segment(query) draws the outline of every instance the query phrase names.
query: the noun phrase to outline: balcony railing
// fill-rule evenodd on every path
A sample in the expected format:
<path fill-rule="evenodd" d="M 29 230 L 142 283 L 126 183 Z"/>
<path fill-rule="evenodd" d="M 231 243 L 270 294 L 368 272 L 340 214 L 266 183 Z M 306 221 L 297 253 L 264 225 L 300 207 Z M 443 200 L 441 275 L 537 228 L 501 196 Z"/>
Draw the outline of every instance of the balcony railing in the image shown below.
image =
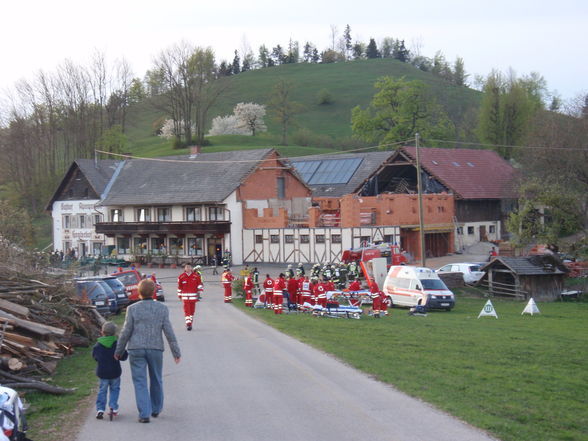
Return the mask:
<path fill-rule="evenodd" d="M 104 222 L 95 224 L 96 232 L 112 236 L 124 234 L 214 234 L 225 234 L 230 232 L 231 221 L 196 221 L 192 222 L 184 221 L 178 222 Z"/>

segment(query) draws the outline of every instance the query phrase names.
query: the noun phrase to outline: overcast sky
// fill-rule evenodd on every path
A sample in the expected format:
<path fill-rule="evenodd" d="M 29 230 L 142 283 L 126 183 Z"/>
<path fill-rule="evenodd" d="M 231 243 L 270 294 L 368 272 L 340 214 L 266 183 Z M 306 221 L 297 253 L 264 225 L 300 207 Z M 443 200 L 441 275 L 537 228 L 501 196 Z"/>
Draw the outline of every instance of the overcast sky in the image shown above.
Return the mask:
<path fill-rule="evenodd" d="M 458 55 L 464 59 L 467 72 L 471 74 L 486 74 L 493 68 L 505 70 L 511 67 L 520 75 L 536 71 L 544 76 L 550 90 L 555 90 L 565 99 L 588 92 L 588 0 L 484 0 L 412 0 L 407 1 L 373 0 L 354 1 L 344 0 L 326 2 L 305 0 L 294 2 L 278 2 L 274 0 L 228 0 L 206 3 L 196 0 L 137 1 L 133 0 L 103 0 L 96 2 L 65 0 L 7 0 L 0 8 L 0 39 L 2 43 L 3 61 L 0 71 L 0 90 L 10 87 L 20 78 L 30 79 L 40 69 L 51 72 L 66 58 L 85 66 L 94 50 L 102 51 L 110 61 L 123 57 L 129 61 L 136 76 L 141 76 L 151 67 L 153 56 L 166 47 L 183 39 L 200 46 L 209 46 L 214 49 L 218 60 L 232 59 L 234 49 L 242 49 L 244 38 L 256 54 L 260 44 L 286 46 L 289 39 L 299 40 L 301 49 L 306 41 L 311 41 L 321 50 L 329 46 L 330 26 L 336 24 L 341 34 L 347 23 L 351 26 L 352 39 L 367 42 L 372 36 L 378 43 L 386 36 L 404 39 L 409 48 L 419 41 L 422 55 L 431 56 L 440 49 L 451 63 Z"/>

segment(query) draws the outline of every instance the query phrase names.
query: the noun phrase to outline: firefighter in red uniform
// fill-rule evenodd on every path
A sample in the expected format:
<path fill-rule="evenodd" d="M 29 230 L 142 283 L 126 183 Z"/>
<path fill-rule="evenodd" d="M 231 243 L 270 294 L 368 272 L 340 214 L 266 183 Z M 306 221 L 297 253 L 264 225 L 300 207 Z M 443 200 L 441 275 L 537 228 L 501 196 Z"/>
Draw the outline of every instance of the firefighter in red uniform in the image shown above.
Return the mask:
<path fill-rule="evenodd" d="M 184 271 L 178 278 L 178 297 L 182 300 L 184 309 L 185 321 L 186 327 L 188 331 L 191 331 L 193 322 L 196 304 L 198 300 L 198 292 L 202 287 L 202 283 L 200 275 L 192 271 L 192 267 L 189 263 L 184 266 Z"/>
<path fill-rule="evenodd" d="M 248 307 L 253 307 L 252 292 L 252 291 L 254 287 L 253 281 L 251 275 L 247 274 L 244 279 L 244 283 L 243 287 L 245 292 L 245 306 Z"/>
<path fill-rule="evenodd" d="M 230 268 L 226 268 L 221 275 L 221 281 L 223 285 L 224 289 L 224 303 L 232 303 L 232 281 L 235 279 L 231 272 Z"/>
<path fill-rule="evenodd" d="M 379 293 L 380 299 L 380 303 L 381 311 L 384 316 L 388 316 L 388 308 L 390 301 L 390 300 L 383 291 L 380 290 Z"/>
<path fill-rule="evenodd" d="M 269 274 L 266 274 L 266 279 L 264 280 L 263 287 L 265 298 L 265 300 L 266 308 L 271 309 L 273 309 L 273 301 L 274 283 Z"/>
<path fill-rule="evenodd" d="M 380 291 L 376 282 L 371 280 L 370 285 L 370 295 L 372 299 L 373 304 L 372 305 L 372 310 L 374 318 L 380 318 L 381 306 Z"/>
<path fill-rule="evenodd" d="M 279 277 L 274 280 L 273 291 L 274 314 L 283 314 L 283 292 L 286 288 L 286 282 L 284 278 L 284 274 L 280 273 Z"/>

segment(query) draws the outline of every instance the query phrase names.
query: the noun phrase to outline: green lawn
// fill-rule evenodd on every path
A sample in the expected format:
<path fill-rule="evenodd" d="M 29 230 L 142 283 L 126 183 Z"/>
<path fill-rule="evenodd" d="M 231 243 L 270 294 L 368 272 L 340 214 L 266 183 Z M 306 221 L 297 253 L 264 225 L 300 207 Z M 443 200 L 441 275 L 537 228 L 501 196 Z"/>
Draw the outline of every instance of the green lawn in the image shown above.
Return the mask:
<path fill-rule="evenodd" d="M 521 316 L 524 303 L 501 300 L 493 300 L 499 319 L 488 317 L 476 319 L 484 304 L 484 299 L 459 298 L 456 308 L 450 312 L 434 312 L 425 317 L 410 317 L 404 309 L 392 309 L 391 316 L 377 320 L 367 316 L 359 320 L 317 318 L 304 314 L 276 316 L 269 311 L 251 310 L 246 311 L 282 331 L 331 354 L 384 382 L 392 384 L 410 395 L 421 398 L 470 423 L 494 434 L 505 441 L 588 440 L 588 303 L 538 303 L 541 313 L 537 316 Z"/>

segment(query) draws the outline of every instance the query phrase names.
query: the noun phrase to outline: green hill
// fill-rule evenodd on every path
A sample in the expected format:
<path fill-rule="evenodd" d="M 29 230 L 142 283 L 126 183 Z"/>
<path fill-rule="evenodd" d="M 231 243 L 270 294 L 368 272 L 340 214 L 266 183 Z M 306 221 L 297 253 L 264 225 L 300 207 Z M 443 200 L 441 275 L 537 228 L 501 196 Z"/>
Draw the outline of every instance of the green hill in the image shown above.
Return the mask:
<path fill-rule="evenodd" d="M 296 126 L 291 129 L 291 134 L 303 129 L 307 132 L 332 138 L 335 144 L 351 137 L 351 109 L 357 105 L 364 107 L 369 103 L 375 92 L 373 85 L 377 78 L 383 76 L 404 77 L 409 80 L 421 80 L 427 84 L 431 93 L 444 108 L 461 132 L 465 123 L 479 105 L 481 94 L 471 89 L 455 86 L 433 74 L 421 71 L 406 63 L 391 59 L 378 59 L 329 64 L 291 64 L 245 72 L 231 77 L 229 90 L 221 97 L 209 114 L 210 120 L 216 116 L 231 114 L 234 106 L 240 102 L 253 102 L 267 104 L 272 87 L 280 78 L 293 82 L 292 99 L 304 105 L 304 111 L 296 117 Z M 128 122 L 129 151 L 138 154 L 152 156 L 172 154 L 171 143 L 153 135 L 152 123 L 162 116 L 162 111 L 157 109 L 148 101 L 130 108 Z M 253 137 L 215 137 L 211 139 L 214 149 L 244 147 L 248 148 L 278 144 L 279 128 L 267 115 L 268 133 Z M 324 88 L 332 95 L 332 103 L 319 105 L 317 101 L 317 94 Z M 312 154 L 311 149 L 304 149 L 298 154 Z"/>

